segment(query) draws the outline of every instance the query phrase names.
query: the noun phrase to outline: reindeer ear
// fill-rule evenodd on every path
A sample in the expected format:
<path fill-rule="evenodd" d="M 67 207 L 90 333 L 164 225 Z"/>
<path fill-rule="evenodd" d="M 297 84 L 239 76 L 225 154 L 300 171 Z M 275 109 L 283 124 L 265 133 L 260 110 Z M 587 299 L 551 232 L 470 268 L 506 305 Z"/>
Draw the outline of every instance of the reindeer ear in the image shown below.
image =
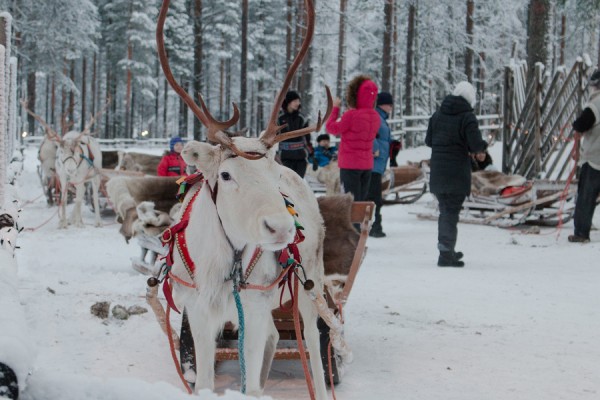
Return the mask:
<path fill-rule="evenodd" d="M 216 174 L 220 159 L 221 151 L 219 146 L 214 146 L 207 143 L 195 141 L 191 141 L 186 143 L 181 154 L 184 160 L 187 164 L 196 166 L 205 176 L 209 178 Z"/>

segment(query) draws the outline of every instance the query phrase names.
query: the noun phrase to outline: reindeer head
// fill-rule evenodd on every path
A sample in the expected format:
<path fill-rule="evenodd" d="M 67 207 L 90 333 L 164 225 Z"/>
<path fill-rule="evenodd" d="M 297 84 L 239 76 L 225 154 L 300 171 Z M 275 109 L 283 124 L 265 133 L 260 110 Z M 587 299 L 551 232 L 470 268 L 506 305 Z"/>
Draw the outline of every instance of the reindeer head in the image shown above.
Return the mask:
<path fill-rule="evenodd" d="M 57 164 L 62 166 L 65 172 L 70 175 L 74 174 L 81 161 L 81 152 L 79 149 L 82 135 L 76 131 L 70 131 L 63 136 L 58 142 L 58 147 L 56 155 L 57 159 Z"/>
<path fill-rule="evenodd" d="M 316 124 L 295 131 L 278 134 L 284 127 L 277 124 L 278 114 L 293 77 L 308 51 L 314 32 L 315 14 L 312 0 L 305 0 L 307 12 L 307 22 L 306 35 L 301 48 L 289 69 L 277 97 L 267 126 L 258 138 L 245 138 L 236 133 L 231 133 L 226 130 L 235 125 L 240 117 L 237 106 L 233 103 L 233 116 L 227 121 L 218 121 L 210 113 L 200 95 L 200 105 L 196 104 L 186 91 L 177 83 L 170 69 L 164 43 L 163 30 L 170 0 L 163 0 L 157 24 L 157 47 L 161 66 L 168 82 L 207 129 L 207 139 L 214 144 L 195 142 L 187 143 L 182 153 L 184 159 L 188 164 L 195 165 L 204 174 L 213 193 L 219 217 L 229 238 L 234 245 L 246 243 L 251 240 L 269 250 L 279 250 L 293 239 L 295 231 L 294 222 L 286 207 L 279 188 L 282 177 L 283 168 L 274 161 L 274 153 L 271 149 L 279 141 L 305 135 L 314 131 L 318 131 L 330 115 L 332 108 L 332 98 L 329 88 L 326 87 L 328 106 L 324 118 L 319 114 Z M 303 184 L 298 176 L 296 184 Z"/>
<path fill-rule="evenodd" d="M 293 240 L 295 233 L 294 220 L 287 210 L 279 188 L 282 170 L 281 166 L 275 162 L 273 150 L 269 150 L 258 160 L 249 161 L 239 156 L 228 148 L 192 141 L 185 145 L 182 155 L 187 164 L 194 165 L 203 172 L 208 183 L 208 190 L 212 191 L 214 201 L 220 221 L 231 243 L 238 248 L 247 243 L 252 243 L 272 251 L 280 250 Z M 243 137 L 237 137 L 232 140 L 238 150 L 251 154 L 256 150 L 257 140 Z"/>

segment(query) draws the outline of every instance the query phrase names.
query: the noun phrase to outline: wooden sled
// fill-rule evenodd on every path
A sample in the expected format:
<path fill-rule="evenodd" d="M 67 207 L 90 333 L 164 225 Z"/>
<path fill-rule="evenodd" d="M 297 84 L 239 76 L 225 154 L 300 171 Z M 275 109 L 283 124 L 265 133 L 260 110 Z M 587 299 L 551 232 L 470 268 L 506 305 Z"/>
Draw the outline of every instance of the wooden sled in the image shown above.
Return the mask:
<path fill-rule="evenodd" d="M 500 227 L 514 227 L 522 225 L 547 226 L 551 227 L 568 222 L 573 216 L 574 210 L 573 200 L 576 193 L 576 184 L 566 188 L 566 182 L 542 180 L 529 181 L 523 186 L 516 189 L 505 195 L 492 195 L 488 196 L 473 194 L 465 200 L 459 222 L 466 223 L 488 225 Z M 417 214 L 420 219 L 437 219 L 437 215 L 429 214 Z"/>
<path fill-rule="evenodd" d="M 336 316 L 342 324 L 341 311 L 347 300 L 359 270 L 367 251 L 366 243 L 370 229 L 375 206 L 374 202 L 353 202 L 351 213 L 351 222 L 360 224 L 360 234 L 349 271 L 342 290 L 334 295 L 331 294 L 329 288 L 325 286 L 325 295 L 329 308 Z M 273 311 L 273 316 L 280 338 L 274 358 L 280 360 L 300 359 L 300 355 L 297 345 L 292 312 L 279 308 Z M 342 357 L 338 356 L 333 348 L 331 348 L 331 358 L 328 357 L 329 339 L 329 327 L 320 317 L 318 323 L 321 345 L 321 357 L 325 374 L 325 381 L 330 385 L 329 369 L 331 364 L 333 384 L 340 383 L 344 365 Z M 180 363 L 183 371 L 196 371 L 194 347 L 188 320 L 184 312 L 180 334 Z M 237 335 L 231 323 L 227 323 L 217 345 L 216 356 L 216 361 L 238 360 Z M 283 307 L 291 308 L 289 303 Z M 307 357 L 311 357 L 307 351 Z"/>
<path fill-rule="evenodd" d="M 577 191 L 577 181 L 571 182 L 568 187 L 566 181 L 534 180 L 534 188 L 536 195 L 536 204 L 531 214 L 526 221 L 526 225 L 533 225 L 549 227 L 554 227 L 569 222 L 573 217 L 575 209 L 574 202 Z"/>
<path fill-rule="evenodd" d="M 385 171 L 382 181 L 382 196 L 385 204 L 410 204 L 415 202 L 426 193 L 428 185 L 427 171 L 423 168 L 408 166 L 393 167 Z"/>

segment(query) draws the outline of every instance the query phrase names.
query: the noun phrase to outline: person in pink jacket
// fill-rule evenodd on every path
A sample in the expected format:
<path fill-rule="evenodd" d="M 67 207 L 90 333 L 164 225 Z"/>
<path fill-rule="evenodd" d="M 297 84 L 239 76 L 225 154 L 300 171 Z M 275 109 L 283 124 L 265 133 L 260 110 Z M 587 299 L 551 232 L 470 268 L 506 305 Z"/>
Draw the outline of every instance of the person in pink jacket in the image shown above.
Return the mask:
<path fill-rule="evenodd" d="M 377 85 L 366 75 L 359 75 L 350 82 L 346 90 L 346 100 L 348 108 L 339 121 L 341 99 L 336 98 L 333 103 L 333 111 L 326 124 L 326 131 L 341 138 L 338 154 L 338 164 L 340 168 L 340 180 L 346 193 L 352 193 L 355 201 L 365 200 L 368 191 L 371 172 L 374 164 L 373 143 L 380 125 L 380 117 L 375 108 L 378 91 Z"/>

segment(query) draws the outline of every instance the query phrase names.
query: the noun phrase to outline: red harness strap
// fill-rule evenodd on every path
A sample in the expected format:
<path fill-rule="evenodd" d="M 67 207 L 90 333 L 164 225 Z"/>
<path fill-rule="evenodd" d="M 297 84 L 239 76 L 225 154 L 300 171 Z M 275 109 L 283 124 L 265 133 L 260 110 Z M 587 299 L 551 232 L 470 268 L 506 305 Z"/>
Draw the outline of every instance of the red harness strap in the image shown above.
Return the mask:
<path fill-rule="evenodd" d="M 161 240 L 164 245 L 168 245 L 169 249 L 164 259 L 170 268 L 174 263 L 173 254 L 174 249 L 176 246 L 184 265 L 189 275 L 193 280 L 195 269 L 195 265 L 190 255 L 187 247 L 187 243 L 185 235 L 185 229 L 189 222 L 189 218 L 193 204 L 201 189 L 200 187 L 194 194 L 186 206 L 180 221 L 176 224 L 166 229 L 161 236 Z M 166 300 L 169 306 L 178 313 L 180 312 L 175 305 L 172 295 L 172 289 L 169 280 L 171 278 L 179 283 L 189 287 L 196 287 L 193 283 L 189 283 L 179 278 L 175 275 L 169 272 L 164 279 L 163 287 L 163 291 Z"/>

